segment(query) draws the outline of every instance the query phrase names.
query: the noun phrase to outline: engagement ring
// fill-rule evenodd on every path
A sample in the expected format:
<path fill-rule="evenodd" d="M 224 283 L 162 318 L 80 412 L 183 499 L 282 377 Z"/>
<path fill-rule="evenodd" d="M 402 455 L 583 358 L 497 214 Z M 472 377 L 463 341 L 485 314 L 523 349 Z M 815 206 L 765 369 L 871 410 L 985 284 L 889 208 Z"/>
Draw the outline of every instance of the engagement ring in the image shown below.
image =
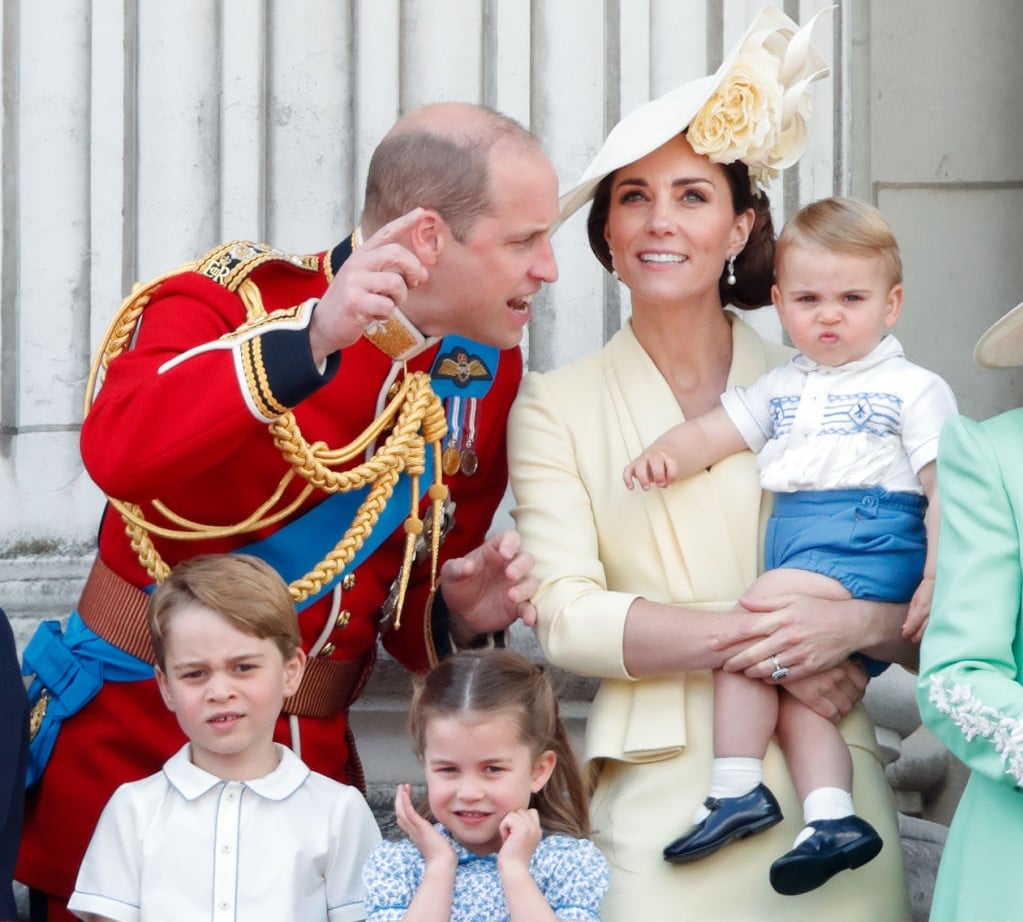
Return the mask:
<path fill-rule="evenodd" d="M 776 655 L 772 655 L 770 658 L 774 668 L 773 672 L 771 674 L 771 679 L 777 682 L 781 681 L 789 675 L 790 671 L 787 667 L 783 667 L 780 663 Z"/>

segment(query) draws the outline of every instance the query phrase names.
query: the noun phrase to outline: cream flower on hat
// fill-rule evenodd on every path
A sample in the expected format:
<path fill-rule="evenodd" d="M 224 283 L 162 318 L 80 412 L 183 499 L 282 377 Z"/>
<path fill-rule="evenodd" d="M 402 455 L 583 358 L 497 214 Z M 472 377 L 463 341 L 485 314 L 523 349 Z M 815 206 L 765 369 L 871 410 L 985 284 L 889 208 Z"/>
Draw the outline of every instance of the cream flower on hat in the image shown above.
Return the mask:
<path fill-rule="evenodd" d="M 695 152 L 707 155 L 712 161 L 725 164 L 740 160 L 747 164 L 753 181 L 763 186 L 782 169 L 796 162 L 806 147 L 806 121 L 811 111 L 808 84 L 826 75 L 828 70 L 809 42 L 809 34 L 817 16 L 804 29 L 794 31 L 775 21 L 765 28 L 751 30 L 746 36 L 722 81 L 688 126 L 687 137 Z"/>
<path fill-rule="evenodd" d="M 645 156 L 685 130 L 693 149 L 724 165 L 741 159 L 750 168 L 751 182 L 762 185 L 799 159 L 805 148 L 810 110 L 809 84 L 829 73 L 826 61 L 811 43 L 811 31 L 822 9 L 803 28 L 775 7 L 763 9 L 715 74 L 690 81 L 638 107 L 619 121 L 574 187 L 561 197 L 561 221 L 590 199 L 601 180 L 619 168 Z"/>

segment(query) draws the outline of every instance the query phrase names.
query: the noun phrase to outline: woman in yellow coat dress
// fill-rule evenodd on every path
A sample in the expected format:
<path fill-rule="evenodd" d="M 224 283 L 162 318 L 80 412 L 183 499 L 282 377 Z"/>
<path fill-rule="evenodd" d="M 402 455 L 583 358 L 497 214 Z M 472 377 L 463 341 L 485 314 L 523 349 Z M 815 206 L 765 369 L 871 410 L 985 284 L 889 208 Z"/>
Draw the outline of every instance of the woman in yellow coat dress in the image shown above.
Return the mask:
<path fill-rule="evenodd" d="M 509 423 L 510 465 L 522 546 L 536 557 L 538 633 L 548 659 L 569 671 L 602 679 L 588 719 L 585 754 L 596 787 L 591 810 L 596 840 L 612 866 L 611 888 L 601 910 L 604 922 L 786 919 L 902 920 L 910 917 L 896 817 L 869 721 L 858 702 L 867 679 L 847 658 L 858 649 L 889 661 L 910 661 L 915 653 L 898 632 L 904 611 L 877 603 L 780 599 L 772 612 L 735 613 L 736 601 L 757 574 L 762 531 L 771 503 L 760 491 L 754 456 L 745 451 L 663 491 L 628 491 L 620 475 L 627 462 L 668 427 L 715 406 L 726 387 L 747 384 L 788 357 L 788 351 L 763 339 L 722 304 L 753 308 L 769 300 L 774 238 L 766 196 L 752 185 L 775 165 L 787 165 L 802 151 L 800 125 L 778 123 L 782 108 L 767 108 L 765 131 L 757 133 L 757 112 L 723 112 L 750 126 L 751 135 L 713 149 L 713 106 L 753 106 L 766 95 L 728 87 L 771 64 L 777 76 L 787 47 L 802 48 L 802 61 L 790 61 L 783 78 L 794 86 L 820 72 L 823 63 L 790 19 L 768 8 L 716 75 L 684 86 L 636 110 L 617 126 L 579 183 L 562 198 L 562 218 L 593 197 L 588 229 L 595 254 L 631 291 L 632 319 L 600 353 L 553 372 L 526 376 Z M 790 848 L 801 825 L 801 812 L 780 751 L 773 744 L 764 763 L 765 782 L 779 797 L 785 822 L 689 865 L 664 862 L 661 848 L 685 828 L 708 787 L 712 757 L 712 670 L 741 649 L 731 662 L 766 680 L 774 669 L 773 656 L 790 670 L 785 688 L 840 724 L 853 754 L 856 808 L 881 833 L 885 846 L 876 861 L 802 896 L 780 896 L 768 884 L 769 863 Z"/>

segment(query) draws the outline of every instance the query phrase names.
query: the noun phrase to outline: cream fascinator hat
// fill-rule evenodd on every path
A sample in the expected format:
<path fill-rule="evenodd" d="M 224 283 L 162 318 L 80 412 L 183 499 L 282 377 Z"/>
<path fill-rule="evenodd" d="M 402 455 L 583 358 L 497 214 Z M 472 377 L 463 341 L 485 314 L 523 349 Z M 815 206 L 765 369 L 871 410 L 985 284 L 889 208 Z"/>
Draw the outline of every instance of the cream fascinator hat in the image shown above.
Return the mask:
<path fill-rule="evenodd" d="M 996 321 L 979 339 L 974 350 L 974 359 L 981 366 L 994 369 L 1014 367 L 1023 364 L 1023 303 L 1020 303 Z"/>
<path fill-rule="evenodd" d="M 644 157 L 688 128 L 688 140 L 695 151 L 722 165 L 742 160 L 749 169 L 751 182 L 761 187 L 781 170 L 796 162 L 805 148 L 807 137 L 806 120 L 810 112 L 809 83 L 828 74 L 826 62 L 811 43 L 810 33 L 822 9 L 802 28 L 779 10 L 769 6 L 759 13 L 745 34 L 715 74 L 689 82 L 631 111 L 615 126 L 575 186 L 560 198 L 560 220 L 564 220 L 592 198 L 600 181 L 619 168 Z"/>

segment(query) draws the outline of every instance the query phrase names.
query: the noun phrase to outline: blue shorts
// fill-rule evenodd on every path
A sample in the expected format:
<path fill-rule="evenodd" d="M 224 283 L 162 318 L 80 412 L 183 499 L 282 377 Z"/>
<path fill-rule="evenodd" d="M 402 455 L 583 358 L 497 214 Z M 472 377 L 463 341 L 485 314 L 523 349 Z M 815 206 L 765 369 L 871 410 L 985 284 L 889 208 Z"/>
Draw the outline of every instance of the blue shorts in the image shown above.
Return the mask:
<path fill-rule="evenodd" d="M 924 520 L 927 502 L 925 497 L 915 493 L 886 491 L 880 488 L 775 493 L 773 514 L 768 524 L 765 542 L 765 565 L 766 569 L 793 568 L 818 573 L 837 580 L 857 599 L 901 603 L 911 598 L 922 578 L 926 553 L 926 535 Z M 871 664 L 883 665 L 864 656 L 872 676 L 884 671 Z"/>

